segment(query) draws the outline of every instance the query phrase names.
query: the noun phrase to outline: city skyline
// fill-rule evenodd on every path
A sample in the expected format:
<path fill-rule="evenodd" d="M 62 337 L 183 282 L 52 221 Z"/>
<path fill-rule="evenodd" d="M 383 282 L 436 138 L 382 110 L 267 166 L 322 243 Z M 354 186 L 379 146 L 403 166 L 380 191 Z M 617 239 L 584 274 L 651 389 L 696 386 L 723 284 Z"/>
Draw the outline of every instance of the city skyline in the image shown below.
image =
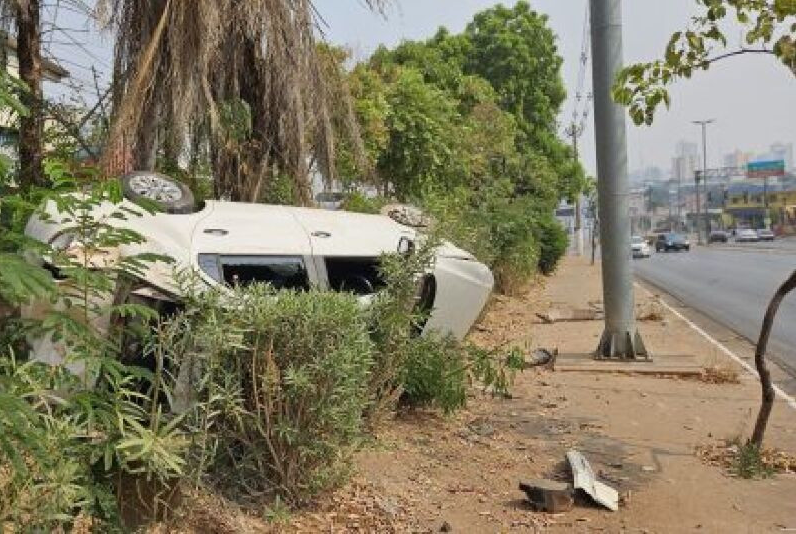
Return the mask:
<path fill-rule="evenodd" d="M 631 182 L 636 183 L 652 182 L 670 180 L 693 180 L 694 172 L 702 168 L 702 151 L 698 143 L 684 139 L 680 139 L 674 144 L 669 164 L 664 166 L 654 164 L 630 169 Z M 744 167 L 751 161 L 784 160 L 786 171 L 793 172 L 796 168 L 794 164 L 794 147 L 796 143 L 788 141 L 774 141 L 768 147 L 764 147 L 761 151 L 747 150 L 739 147 L 727 153 L 719 155 L 714 162 L 708 161 L 708 168 L 725 167 Z"/>

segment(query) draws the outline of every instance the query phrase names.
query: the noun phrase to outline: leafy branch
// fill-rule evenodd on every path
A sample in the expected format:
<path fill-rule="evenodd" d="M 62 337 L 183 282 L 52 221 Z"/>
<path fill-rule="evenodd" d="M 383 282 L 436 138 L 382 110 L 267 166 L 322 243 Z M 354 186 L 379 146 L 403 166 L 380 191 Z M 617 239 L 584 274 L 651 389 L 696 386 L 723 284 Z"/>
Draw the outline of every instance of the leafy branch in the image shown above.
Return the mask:
<path fill-rule="evenodd" d="M 667 45 L 662 59 L 628 66 L 618 76 L 613 91 L 615 101 L 629 108 L 630 117 L 636 125 L 651 125 L 657 108 L 663 103 L 668 109 L 671 103 L 668 86 L 679 80 L 691 78 L 697 71 L 706 71 L 716 62 L 746 54 L 762 54 L 774 56 L 792 73 L 796 75 L 796 1 L 790 0 L 696 0 L 703 10 L 701 15 L 692 18 L 691 24 L 683 31 L 674 32 Z M 743 36 L 744 44 L 736 50 L 719 52 L 727 49 L 728 43 L 722 24 L 732 18 L 744 28 Z"/>

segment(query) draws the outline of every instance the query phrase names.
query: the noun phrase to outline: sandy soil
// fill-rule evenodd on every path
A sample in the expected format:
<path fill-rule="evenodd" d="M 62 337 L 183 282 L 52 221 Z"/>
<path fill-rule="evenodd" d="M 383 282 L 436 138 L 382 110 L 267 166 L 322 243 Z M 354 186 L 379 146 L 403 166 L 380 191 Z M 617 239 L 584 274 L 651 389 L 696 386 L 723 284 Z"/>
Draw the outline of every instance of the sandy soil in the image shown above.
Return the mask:
<path fill-rule="evenodd" d="M 511 399 L 495 399 L 474 390 L 468 408 L 451 417 L 425 412 L 402 414 L 380 436 L 375 446 L 358 454 L 353 481 L 310 511 L 298 513 L 277 530 L 308 532 L 549 532 L 776 532 L 796 528 L 796 474 L 780 474 L 768 479 L 748 481 L 733 477 L 719 467 L 706 464 L 695 454 L 696 448 L 750 433 L 759 399 L 758 382 L 733 368 L 734 364 L 675 317 L 663 311 L 649 292 L 638 292 L 639 314 L 655 319 L 638 323 L 648 348 L 656 355 L 693 354 L 705 365 L 739 377 L 737 383 L 714 384 L 704 380 L 530 369 L 518 375 Z M 497 297 L 471 337 L 476 344 L 555 348 L 567 354 L 594 350 L 603 325 L 601 321 L 545 324 L 535 315 L 553 306 L 598 307 L 601 296 L 599 268 L 570 257 L 553 277 L 534 284 L 518 297 Z M 517 487 L 519 481 L 534 478 L 571 479 L 563 454 L 572 447 L 584 453 L 601 479 L 619 489 L 623 504 L 618 512 L 611 512 L 579 499 L 573 511 L 554 515 L 530 511 Z M 769 427 L 766 445 L 796 454 L 796 412 L 778 400 Z M 261 531 L 269 529 L 262 521 L 233 521 L 234 531 Z M 204 522 L 203 531 L 227 531 Z"/>

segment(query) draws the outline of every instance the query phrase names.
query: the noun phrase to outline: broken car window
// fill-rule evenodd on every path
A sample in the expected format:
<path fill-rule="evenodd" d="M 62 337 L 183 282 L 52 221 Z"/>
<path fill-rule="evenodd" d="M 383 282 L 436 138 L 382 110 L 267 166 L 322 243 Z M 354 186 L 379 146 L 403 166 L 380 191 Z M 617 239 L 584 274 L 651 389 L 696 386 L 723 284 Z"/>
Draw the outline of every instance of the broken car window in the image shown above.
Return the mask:
<path fill-rule="evenodd" d="M 337 291 L 351 292 L 357 295 L 370 294 L 385 286 L 385 282 L 379 272 L 379 259 L 371 257 L 326 257 L 325 261 L 330 289 Z"/>
<path fill-rule="evenodd" d="M 199 265 L 203 272 L 218 282 L 223 282 L 231 286 L 241 285 L 245 286 L 255 282 L 268 283 L 276 289 L 298 289 L 305 290 L 309 288 L 309 281 L 306 269 L 302 258 L 298 257 L 276 256 L 199 254 Z"/>

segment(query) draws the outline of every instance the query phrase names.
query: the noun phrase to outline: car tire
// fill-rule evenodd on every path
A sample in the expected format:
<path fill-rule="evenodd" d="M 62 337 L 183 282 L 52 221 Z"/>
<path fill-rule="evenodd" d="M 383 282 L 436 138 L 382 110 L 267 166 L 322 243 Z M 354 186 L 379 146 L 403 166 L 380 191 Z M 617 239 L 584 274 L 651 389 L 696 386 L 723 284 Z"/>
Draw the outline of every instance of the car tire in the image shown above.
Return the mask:
<path fill-rule="evenodd" d="M 124 196 L 129 200 L 136 202 L 154 203 L 163 212 L 174 214 L 183 214 L 192 213 L 195 208 L 195 200 L 192 192 L 186 185 L 163 174 L 151 171 L 135 171 L 123 175 L 120 180 Z"/>

